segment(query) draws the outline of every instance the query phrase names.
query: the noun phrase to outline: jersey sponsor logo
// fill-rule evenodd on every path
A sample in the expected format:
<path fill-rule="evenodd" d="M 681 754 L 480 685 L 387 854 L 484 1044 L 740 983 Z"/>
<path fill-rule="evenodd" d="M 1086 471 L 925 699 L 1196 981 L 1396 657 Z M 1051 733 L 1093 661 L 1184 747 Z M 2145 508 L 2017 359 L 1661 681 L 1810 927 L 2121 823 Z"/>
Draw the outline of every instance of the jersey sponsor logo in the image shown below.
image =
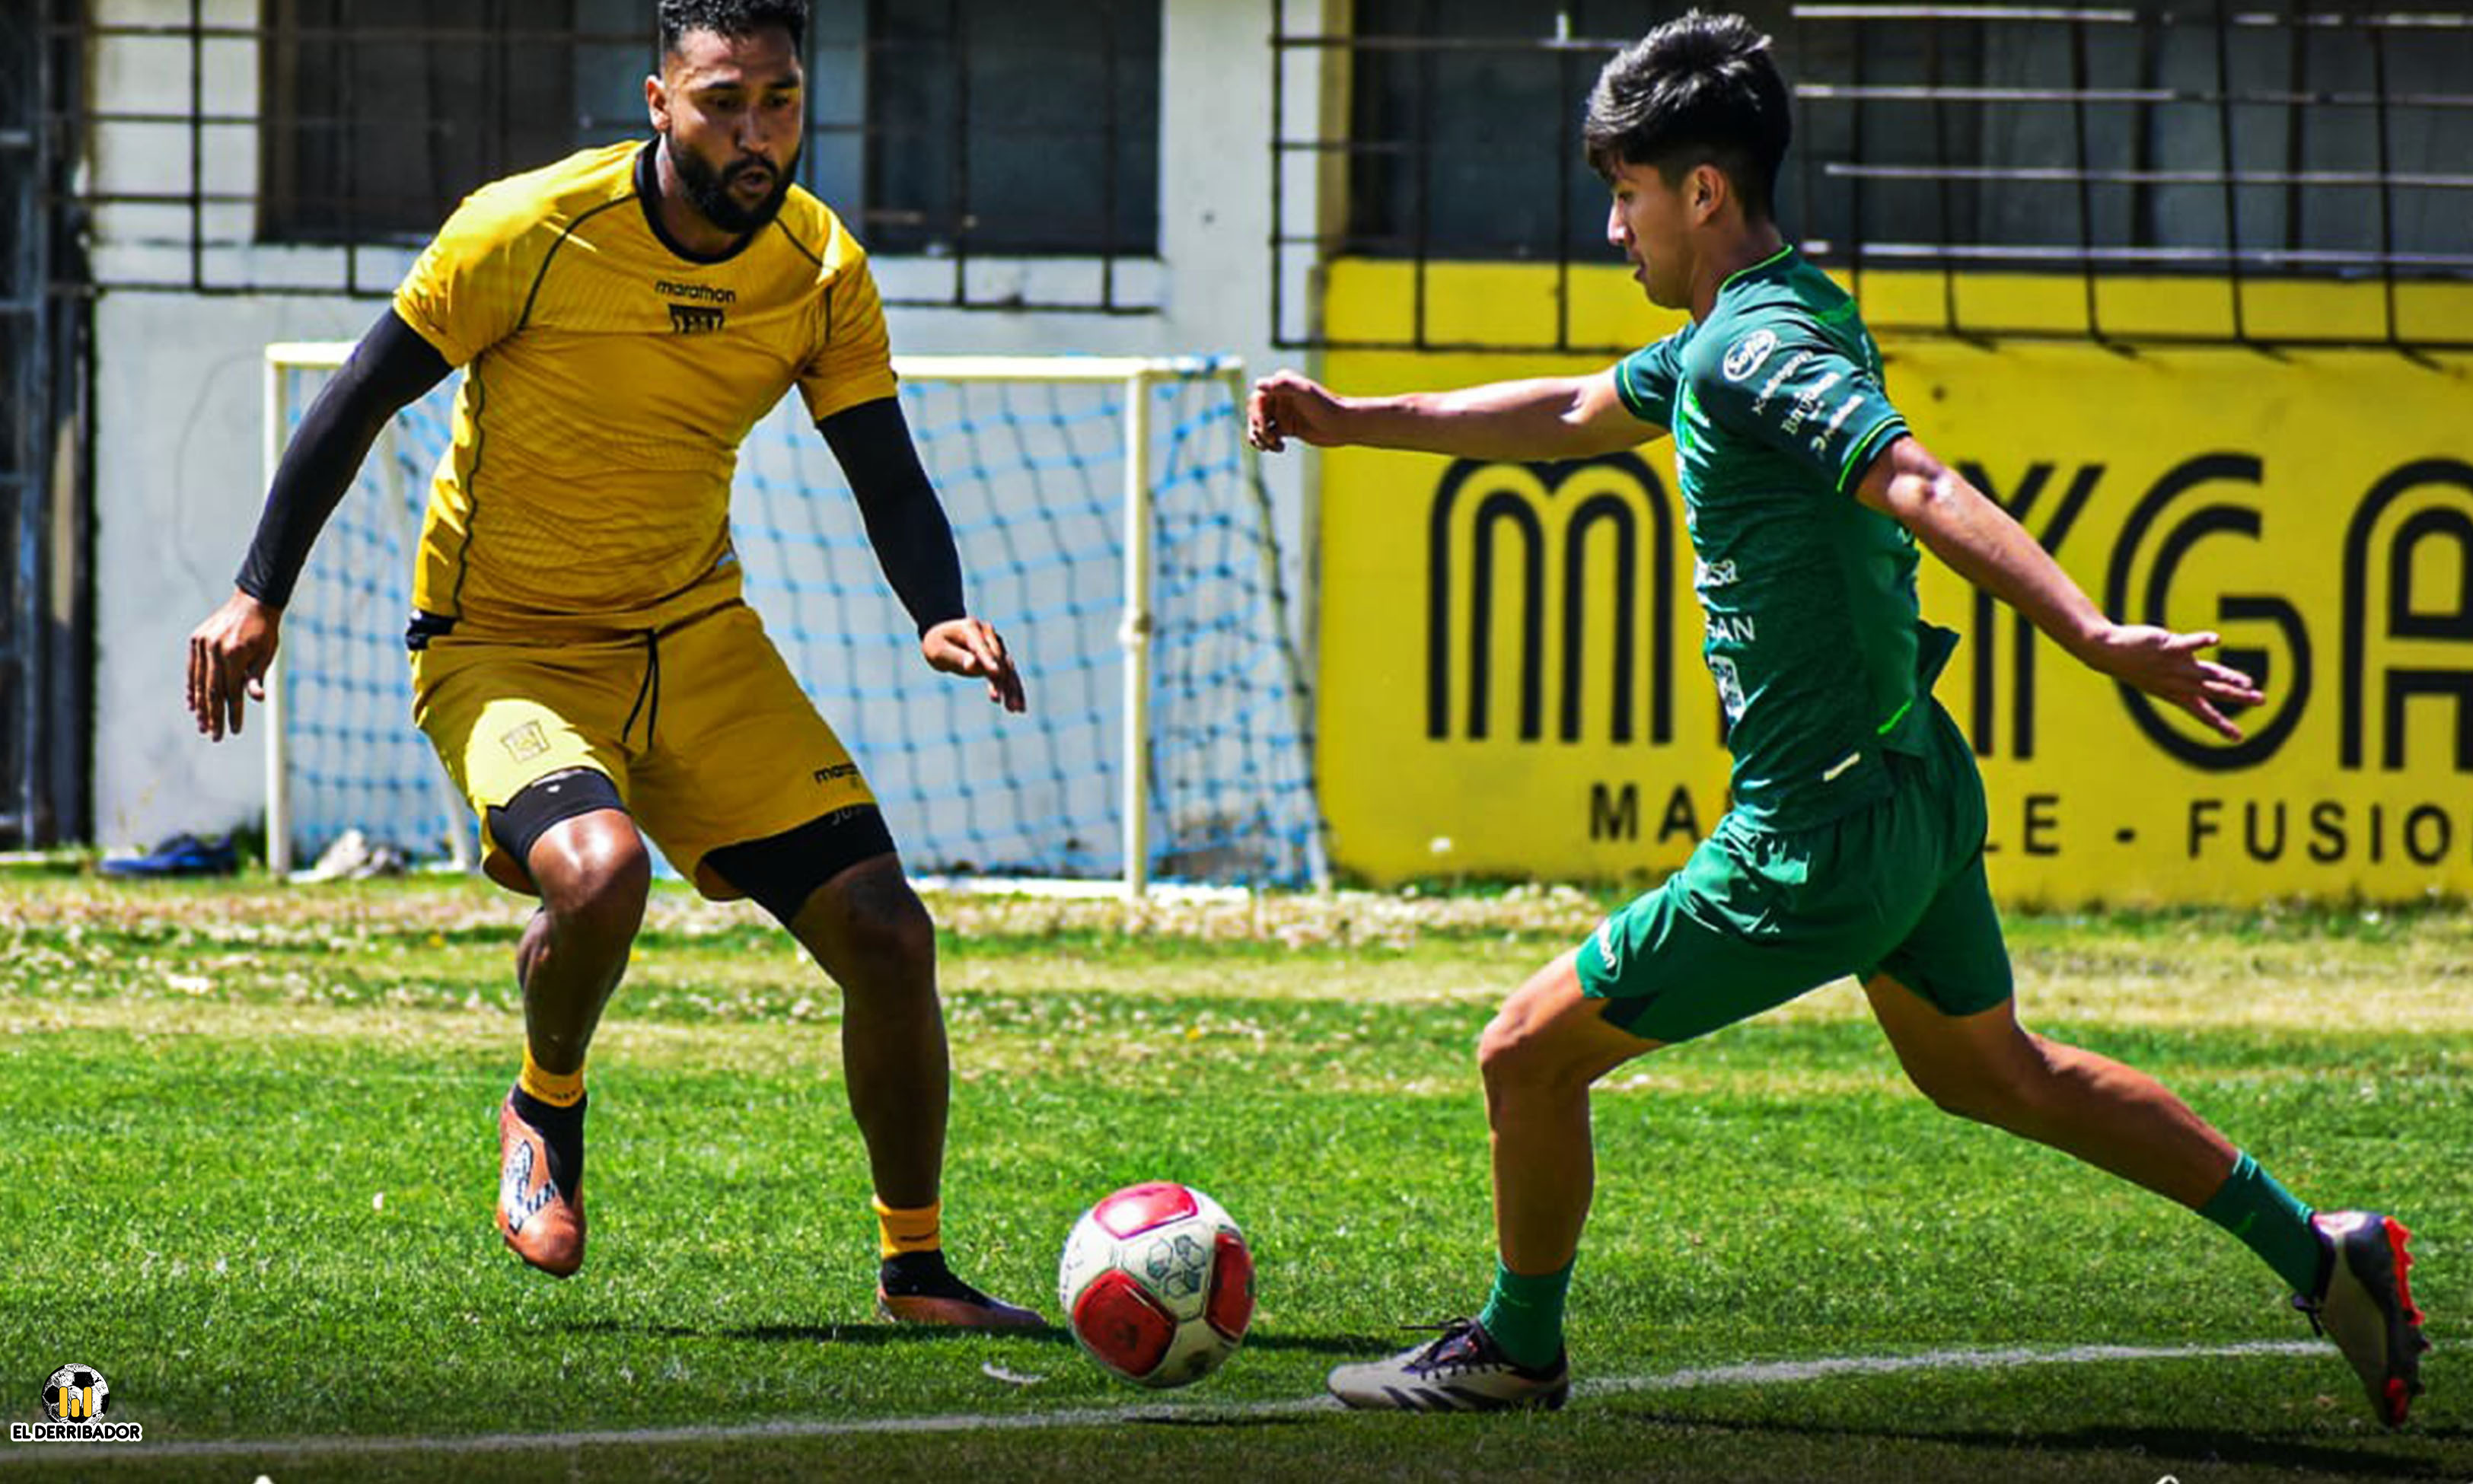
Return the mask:
<path fill-rule="evenodd" d="M 1804 350 L 1795 353 L 1765 381 L 1752 408 L 1755 414 L 1764 411 L 1782 386 L 1798 371 L 1813 357 L 1812 351 Z"/>
<path fill-rule="evenodd" d="M 1796 398 L 1793 409 L 1781 425 L 1783 433 L 1793 437 L 1805 422 L 1817 415 L 1822 401 L 1826 395 L 1843 377 L 1843 372 L 1833 371 L 1824 375 Z"/>
<path fill-rule="evenodd" d="M 1760 327 L 1728 348 L 1722 362 L 1722 373 L 1730 381 L 1742 381 L 1758 370 L 1779 344 L 1775 332 Z"/>
<path fill-rule="evenodd" d="M 727 287 L 659 279 L 654 285 L 655 292 L 670 299 L 727 306 L 734 304 L 736 297 L 735 290 Z"/>
<path fill-rule="evenodd" d="M 1721 708 L 1729 726 L 1740 721 L 1746 705 L 1746 699 L 1737 668 L 1730 658 L 1711 654 L 1705 659 L 1719 695 Z"/>
<path fill-rule="evenodd" d="M 1694 587 L 1702 590 L 1733 585 L 1738 579 L 1737 565 L 1733 559 L 1724 559 L 1712 562 L 1694 558 Z"/>
<path fill-rule="evenodd" d="M 667 305 L 674 333 L 683 334 L 699 334 L 716 332 L 724 328 L 726 316 L 722 308 L 671 302 Z"/>
<path fill-rule="evenodd" d="M 854 763 L 846 762 L 828 765 L 814 769 L 812 774 L 813 781 L 821 785 L 855 777 L 859 771 Z"/>
<path fill-rule="evenodd" d="M 1747 645 L 1757 641 L 1756 618 L 1750 614 L 1711 614 L 1705 615 L 1706 630 L 1714 640 L 1741 645 Z"/>

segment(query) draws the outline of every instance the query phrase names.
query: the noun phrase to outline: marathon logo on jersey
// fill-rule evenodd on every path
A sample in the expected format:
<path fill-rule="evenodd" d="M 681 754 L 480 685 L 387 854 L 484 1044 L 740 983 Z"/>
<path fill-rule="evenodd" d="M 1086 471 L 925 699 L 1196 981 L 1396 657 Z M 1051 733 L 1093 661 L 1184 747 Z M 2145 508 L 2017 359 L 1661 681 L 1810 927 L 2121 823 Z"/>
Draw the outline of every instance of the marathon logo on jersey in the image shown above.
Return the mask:
<path fill-rule="evenodd" d="M 653 288 L 671 301 L 667 305 L 674 333 L 694 334 L 716 332 L 725 327 L 726 308 L 735 302 L 736 291 L 726 287 L 660 279 Z"/>
<path fill-rule="evenodd" d="M 68 1363 L 54 1370 L 41 1391 L 45 1422 L 37 1424 L 11 1423 L 10 1433 L 12 1442 L 85 1442 L 127 1443 L 143 1441 L 142 1424 L 103 1421 L 110 1403 L 110 1389 L 101 1373 L 88 1366 Z"/>
<path fill-rule="evenodd" d="M 1765 361 L 1778 345 L 1778 339 L 1774 332 L 1765 327 L 1757 329 L 1731 347 L 1723 358 L 1721 369 L 1726 380 L 1740 382 L 1753 374 Z"/>

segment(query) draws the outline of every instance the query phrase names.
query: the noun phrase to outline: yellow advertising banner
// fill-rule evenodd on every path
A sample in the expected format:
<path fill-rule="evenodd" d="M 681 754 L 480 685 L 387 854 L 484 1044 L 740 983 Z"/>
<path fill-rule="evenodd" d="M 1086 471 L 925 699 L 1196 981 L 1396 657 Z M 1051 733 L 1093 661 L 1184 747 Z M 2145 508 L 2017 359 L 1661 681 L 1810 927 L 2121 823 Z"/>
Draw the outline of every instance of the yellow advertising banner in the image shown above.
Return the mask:
<path fill-rule="evenodd" d="M 1963 637 L 1935 692 L 1976 745 L 1992 800 L 1991 874 L 2012 903 L 2226 901 L 2473 893 L 2473 361 L 2364 351 L 2117 350 L 2077 343 L 1967 344 L 1934 339 L 1885 344 L 1887 390 L 1924 442 L 2018 516 L 2101 606 L 2120 619 L 2221 633 L 2221 658 L 2261 677 L 2269 695 L 2235 744 L 2093 673 L 1928 556 L 1921 580 L 1925 615 Z M 1723 810 L 1727 768 L 1668 442 L 1573 466 L 1501 464 L 1361 450 L 1325 452 L 1321 494 L 1319 775 L 1335 864 L 1376 881 L 1461 874 L 1608 879 L 1658 875 L 1677 866 Z M 1454 386 L 1595 366 L 1480 353 L 1333 352 L 1325 378 L 1348 393 Z"/>

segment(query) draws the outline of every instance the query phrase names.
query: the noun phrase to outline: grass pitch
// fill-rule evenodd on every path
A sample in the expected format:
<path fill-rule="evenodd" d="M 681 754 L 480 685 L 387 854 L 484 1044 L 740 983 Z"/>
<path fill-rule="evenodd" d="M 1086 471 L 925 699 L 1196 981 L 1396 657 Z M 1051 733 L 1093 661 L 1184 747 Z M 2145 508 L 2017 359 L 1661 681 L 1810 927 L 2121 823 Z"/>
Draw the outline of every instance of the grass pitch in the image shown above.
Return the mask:
<path fill-rule="evenodd" d="M 1574 1407 L 1551 1418 L 1344 1416 L 1316 1402 L 1327 1367 L 1409 1342 L 1394 1326 L 1468 1310 L 1491 1273 L 1483 1117 L 1471 1047 L 1501 992 L 1589 927 L 1604 903 L 1568 891 L 1431 900 L 1351 896 L 1153 906 L 936 898 L 958 1076 L 946 1209 L 956 1264 L 988 1287 L 1052 1311 L 1054 1254 L 1083 1205 L 1134 1179 L 1178 1178 L 1212 1192 L 1245 1226 L 1259 1263 L 1261 1311 L 1245 1349 L 1201 1387 L 1159 1398 L 1110 1380 L 1059 1332 L 1004 1338 L 906 1332 L 872 1323 L 873 1226 L 863 1161 L 840 1087 L 837 996 L 758 914 L 664 890 L 594 1053 L 590 1257 L 566 1284 L 521 1269 L 492 1231 L 495 1107 L 519 1055 L 509 950 L 521 905 L 476 883 L 132 887 L 25 877 L 0 891 L 0 1414 L 36 1422 L 42 1377 L 68 1361 L 98 1368 L 147 1441 L 119 1451 L 0 1445 L 0 1475 L 156 1479 L 1026 1477 L 1958 1479 L 2473 1479 L 2473 1404 L 2453 1378 L 2473 1229 L 2473 926 L 2451 909 L 2020 918 L 2011 924 L 2029 1022 L 2158 1073 L 2309 1201 L 2393 1209 L 2416 1230 L 2414 1287 L 2439 1346 L 2413 1425 L 2389 1435 L 2247 1252 L 2190 1215 L 2058 1156 L 1937 1113 L 1906 1086 L 1851 985 L 1618 1071 L 1597 1100 L 1600 1192 L 1573 1292 Z"/>

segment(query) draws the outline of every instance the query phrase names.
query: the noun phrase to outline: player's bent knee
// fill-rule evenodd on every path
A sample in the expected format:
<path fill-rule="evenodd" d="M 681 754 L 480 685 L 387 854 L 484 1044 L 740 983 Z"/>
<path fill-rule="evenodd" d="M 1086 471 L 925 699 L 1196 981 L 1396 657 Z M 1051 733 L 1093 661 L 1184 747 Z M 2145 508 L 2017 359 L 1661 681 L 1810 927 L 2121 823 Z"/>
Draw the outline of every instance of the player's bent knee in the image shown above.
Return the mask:
<path fill-rule="evenodd" d="M 621 879 L 636 874 L 649 886 L 650 859 L 614 783 L 595 769 L 577 768 L 552 774 L 528 784 L 503 804 L 489 807 L 485 825 L 500 854 L 527 878 L 524 883 L 556 908 L 551 893 L 569 887 L 580 875 L 606 875 Z"/>
<path fill-rule="evenodd" d="M 920 966 L 932 965 L 934 953 L 934 922 L 900 871 L 898 860 L 888 855 L 851 869 L 822 888 L 833 900 L 842 936 L 850 946 L 878 962 Z"/>
<path fill-rule="evenodd" d="M 1505 1001 L 1478 1038 L 1477 1063 L 1490 1098 L 1519 1091 L 1539 1090 L 1560 1095 L 1585 1088 L 1611 1068 L 1657 1045 L 1614 1026 L 1602 1017 L 1602 1003 L 1589 997 L 1574 972 L 1569 953 L 1536 973 Z"/>
<path fill-rule="evenodd" d="M 2034 1082 L 2006 1074 L 2000 1068 L 1981 1064 L 1927 1072 L 1909 1067 L 1910 1081 L 1940 1111 L 1951 1115 L 2012 1130 L 2032 1118 L 2038 1089 Z"/>
<path fill-rule="evenodd" d="M 631 820 L 621 812 L 601 810 L 561 822 L 539 836 L 530 850 L 526 864 L 546 909 L 564 929 L 584 931 L 599 935 L 631 935 L 640 922 L 649 894 L 652 872 L 649 852 Z"/>
<path fill-rule="evenodd" d="M 1508 1005 L 1481 1032 L 1477 1049 L 1478 1069 L 1487 1088 L 1493 1091 L 1583 1086 L 1593 1079 L 1592 1061 L 1573 1038 L 1552 1034 L 1551 1022 L 1544 1022 Z"/>
<path fill-rule="evenodd" d="M 534 873 L 547 909 L 564 927 L 603 936 L 631 936 L 640 924 L 649 895 L 651 869 L 649 854 L 634 828 L 619 821 L 615 829 L 576 828 L 536 848 Z"/>

